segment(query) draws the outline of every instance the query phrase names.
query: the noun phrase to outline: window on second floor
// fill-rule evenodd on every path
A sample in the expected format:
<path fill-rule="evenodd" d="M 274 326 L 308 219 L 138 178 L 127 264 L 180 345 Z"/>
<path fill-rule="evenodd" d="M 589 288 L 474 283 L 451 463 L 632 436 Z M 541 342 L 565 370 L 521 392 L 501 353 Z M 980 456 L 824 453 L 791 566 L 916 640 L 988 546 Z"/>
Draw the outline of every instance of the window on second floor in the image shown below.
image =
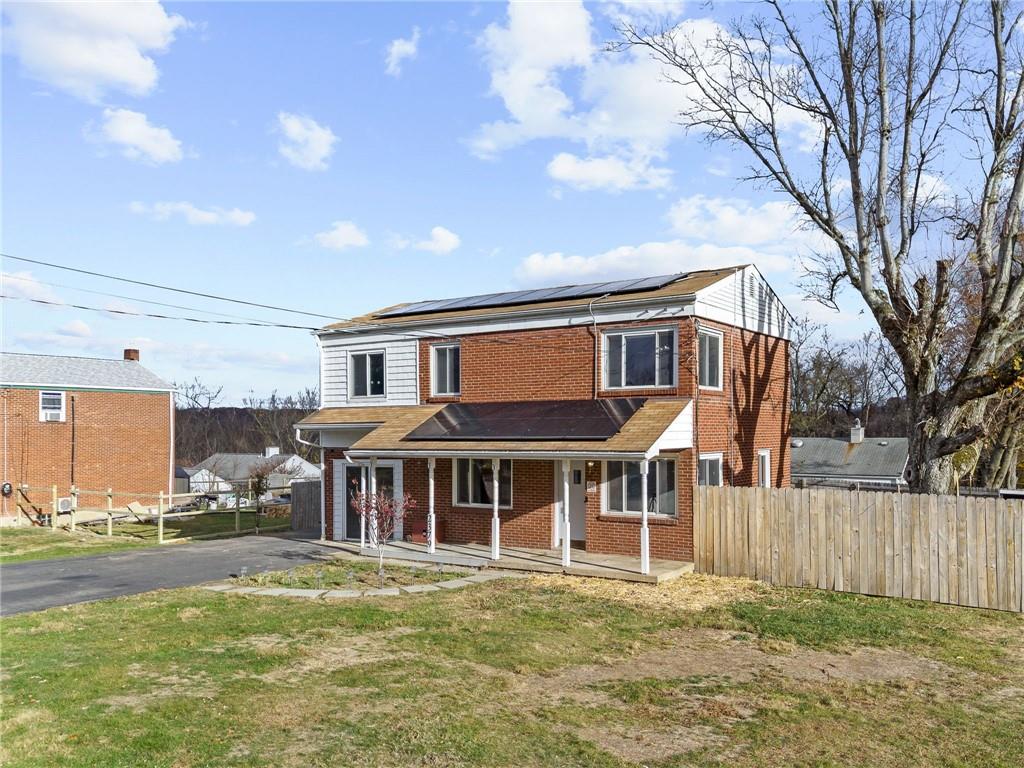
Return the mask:
<path fill-rule="evenodd" d="M 669 387 L 675 385 L 675 331 L 667 330 L 609 332 L 605 334 L 605 385 L 606 389 L 627 388 Z"/>
<path fill-rule="evenodd" d="M 65 421 L 65 393 L 62 391 L 41 391 L 39 394 L 39 421 L 61 422 Z"/>
<path fill-rule="evenodd" d="M 699 458 L 698 467 L 698 485 L 711 486 L 723 486 L 723 474 L 722 470 L 723 458 L 722 453 L 713 453 L 711 454 L 701 454 Z"/>
<path fill-rule="evenodd" d="M 448 344 L 432 346 L 432 394 L 441 396 L 452 395 L 459 395 L 461 390 L 460 383 L 461 353 L 459 344 Z"/>
<path fill-rule="evenodd" d="M 700 387 L 712 389 L 722 389 L 722 359 L 723 335 L 717 331 L 702 329 L 698 333 L 699 361 L 698 383 Z"/>
<path fill-rule="evenodd" d="M 352 353 L 350 357 L 349 376 L 350 397 L 361 397 L 385 396 L 385 354 L 382 350 L 378 352 L 368 352 Z"/>

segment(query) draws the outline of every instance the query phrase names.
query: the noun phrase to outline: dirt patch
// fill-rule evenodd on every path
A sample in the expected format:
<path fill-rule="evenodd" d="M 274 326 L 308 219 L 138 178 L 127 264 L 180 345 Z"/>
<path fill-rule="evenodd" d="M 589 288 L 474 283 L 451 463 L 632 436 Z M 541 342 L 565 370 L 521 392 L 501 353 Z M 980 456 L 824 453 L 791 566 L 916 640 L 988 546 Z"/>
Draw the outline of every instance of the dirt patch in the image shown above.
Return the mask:
<path fill-rule="evenodd" d="M 584 578 L 559 575 L 542 575 L 532 576 L 529 583 L 540 588 L 555 588 L 567 590 L 590 597 L 637 607 L 682 611 L 697 611 L 762 595 L 771 590 L 770 586 L 753 580 L 689 574 L 658 585 L 603 579 Z"/>
<path fill-rule="evenodd" d="M 165 700 L 178 697 L 199 698 L 212 698 L 218 693 L 219 689 L 205 672 L 182 673 L 177 665 L 170 665 L 166 671 L 146 670 L 139 664 L 131 664 L 127 671 L 130 677 L 150 683 L 148 690 L 110 696 L 97 700 L 101 704 L 107 706 L 109 710 L 124 709 L 140 712 L 155 704 Z"/>
<path fill-rule="evenodd" d="M 577 735 L 626 761 L 644 763 L 663 760 L 674 755 L 687 753 L 697 749 L 724 746 L 728 740 L 726 736 L 709 726 L 679 726 L 665 729 L 620 727 L 614 728 L 589 728 L 578 731 Z"/>
<path fill-rule="evenodd" d="M 202 618 L 205 614 L 205 610 L 197 607 L 190 606 L 178 610 L 177 615 L 180 621 L 187 622 Z"/>

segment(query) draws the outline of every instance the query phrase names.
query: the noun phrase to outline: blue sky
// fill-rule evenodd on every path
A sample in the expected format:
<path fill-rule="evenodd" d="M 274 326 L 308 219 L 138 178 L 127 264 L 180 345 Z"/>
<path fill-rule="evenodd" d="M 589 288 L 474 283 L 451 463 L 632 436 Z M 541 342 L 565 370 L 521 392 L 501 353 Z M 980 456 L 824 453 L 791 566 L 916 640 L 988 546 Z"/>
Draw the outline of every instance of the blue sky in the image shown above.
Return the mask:
<path fill-rule="evenodd" d="M 813 240 L 797 230 L 782 199 L 737 182 L 743 158 L 684 134 L 671 120 L 684 94 L 661 80 L 658 66 L 639 55 L 603 53 L 618 15 L 667 18 L 701 32 L 743 10 L 741 6 L 679 3 L 578 5 L 570 2 L 549 5 L 353 3 L 183 3 L 6 5 L 3 13 L 3 252 L 205 292 L 345 317 L 400 301 L 756 262 L 796 314 L 811 312 L 850 337 L 866 327 L 854 301 L 851 316 L 836 316 L 799 299 L 797 254 Z M 6 350 L 117 357 L 124 346 L 140 346 L 144 364 L 170 381 L 202 380 L 225 388 L 227 402 L 316 385 L 315 341 L 304 331 L 199 325 L 4 300 L 2 342 Z M 155 306 L 151 301 L 299 325 L 318 321 L 126 285 L 4 259 L 4 295 L 102 307 L 213 318 L 202 312 Z M 75 288 L 127 295 L 130 300 L 85 293 Z"/>

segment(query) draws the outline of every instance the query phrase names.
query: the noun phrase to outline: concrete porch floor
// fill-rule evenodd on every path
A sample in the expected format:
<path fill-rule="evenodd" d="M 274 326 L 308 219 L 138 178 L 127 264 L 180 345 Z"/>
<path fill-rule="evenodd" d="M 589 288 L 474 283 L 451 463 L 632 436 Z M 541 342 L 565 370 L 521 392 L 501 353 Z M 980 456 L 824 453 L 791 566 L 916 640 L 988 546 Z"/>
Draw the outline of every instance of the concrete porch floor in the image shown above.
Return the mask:
<path fill-rule="evenodd" d="M 658 584 L 694 571 L 692 562 L 651 559 L 649 575 L 640 574 L 640 557 L 595 553 L 573 548 L 571 555 L 571 564 L 569 568 L 562 567 L 560 550 L 537 549 L 520 547 L 502 547 L 500 560 L 491 560 L 489 544 L 438 544 L 434 554 L 428 553 L 426 545 L 400 541 L 388 543 L 384 554 L 387 559 L 434 563 L 476 568 L 494 568 L 545 573 L 565 573 L 569 575 L 604 578 Z M 377 550 L 365 548 L 361 550 L 358 542 L 324 542 L 329 546 L 360 556 L 377 557 Z"/>

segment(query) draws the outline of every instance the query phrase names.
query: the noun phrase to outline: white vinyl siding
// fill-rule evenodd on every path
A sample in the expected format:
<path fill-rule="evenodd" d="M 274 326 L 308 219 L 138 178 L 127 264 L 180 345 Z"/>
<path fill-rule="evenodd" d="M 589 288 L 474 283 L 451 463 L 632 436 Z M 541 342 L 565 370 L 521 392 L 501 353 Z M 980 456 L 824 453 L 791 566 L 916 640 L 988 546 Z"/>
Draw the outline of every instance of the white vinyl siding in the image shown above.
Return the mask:
<path fill-rule="evenodd" d="M 395 341 L 381 337 L 376 339 L 365 339 L 360 343 L 353 343 L 353 339 L 323 339 L 321 373 L 323 384 L 322 407 L 340 407 L 370 403 L 386 405 L 414 405 L 418 403 L 418 349 L 416 340 L 405 340 Z M 351 354 L 384 351 L 385 373 L 385 392 L 384 396 L 350 398 L 349 359 Z"/>
<path fill-rule="evenodd" d="M 742 270 L 708 287 L 697 291 L 694 312 L 696 316 L 776 337 L 790 339 L 792 319 L 778 297 L 754 266 L 747 266 Z"/>

